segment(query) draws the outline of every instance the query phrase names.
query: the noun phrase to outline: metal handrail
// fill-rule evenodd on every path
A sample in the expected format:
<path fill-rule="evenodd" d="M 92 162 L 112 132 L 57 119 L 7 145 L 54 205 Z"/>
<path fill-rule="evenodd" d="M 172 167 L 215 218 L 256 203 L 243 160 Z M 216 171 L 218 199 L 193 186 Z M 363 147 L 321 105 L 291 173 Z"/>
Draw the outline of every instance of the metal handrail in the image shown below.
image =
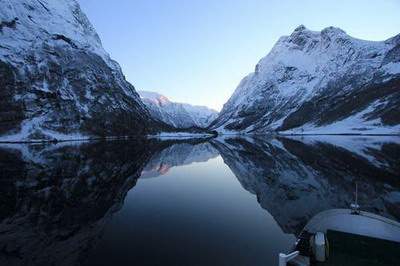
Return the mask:
<path fill-rule="evenodd" d="M 298 256 L 301 253 L 298 251 L 294 251 L 296 252 L 293 252 L 289 254 L 280 253 L 279 256 L 279 266 L 286 266 L 288 262 Z"/>

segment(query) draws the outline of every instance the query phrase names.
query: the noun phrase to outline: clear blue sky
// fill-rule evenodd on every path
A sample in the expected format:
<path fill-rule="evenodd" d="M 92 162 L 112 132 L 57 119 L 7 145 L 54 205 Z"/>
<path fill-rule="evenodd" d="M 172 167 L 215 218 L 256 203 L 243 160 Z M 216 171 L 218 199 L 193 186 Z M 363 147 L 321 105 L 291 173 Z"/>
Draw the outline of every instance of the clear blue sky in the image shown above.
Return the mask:
<path fill-rule="evenodd" d="M 400 0 L 334 0 L 328 1 L 268 0 L 117 0 L 78 0 L 99 34 L 105 48 L 115 60 L 119 62 L 128 80 L 139 90 L 156 91 L 165 95 L 174 101 L 205 105 L 219 110 L 231 95 L 242 78 L 253 70 L 259 59 L 266 55 L 280 36 L 290 34 L 298 25 L 303 24 L 309 29 L 320 30 L 328 26 L 340 27 L 354 37 L 372 40 L 383 40 L 400 33 Z"/>

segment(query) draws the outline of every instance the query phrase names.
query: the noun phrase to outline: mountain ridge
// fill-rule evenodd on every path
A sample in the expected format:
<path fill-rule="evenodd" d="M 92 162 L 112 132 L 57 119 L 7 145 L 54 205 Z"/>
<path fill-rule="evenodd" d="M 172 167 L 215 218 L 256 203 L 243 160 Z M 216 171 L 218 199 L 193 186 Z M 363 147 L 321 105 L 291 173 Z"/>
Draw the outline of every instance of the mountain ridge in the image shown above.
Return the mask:
<path fill-rule="evenodd" d="M 400 34 L 383 41 L 367 41 L 354 38 L 348 35 L 341 28 L 327 27 L 320 32 L 309 30 L 301 24 L 291 35 L 281 37 L 269 53 L 258 62 L 254 72 L 245 77 L 222 109 L 219 116 L 209 127 L 220 132 L 261 133 L 269 132 L 296 133 L 342 133 L 371 134 L 379 133 L 400 134 L 400 118 L 396 115 L 400 110 L 400 97 L 398 88 L 400 83 Z"/>
<path fill-rule="evenodd" d="M 23 141 L 62 140 L 110 136 L 143 135 L 160 131 L 164 127 L 152 118 L 136 92 L 134 86 L 127 82 L 118 63 L 111 59 L 102 46 L 98 35 L 76 0 L 67 1 L 57 0 L 16 0 L 11 2 L 7 0 L 0 0 L 0 83 L 2 90 L 0 94 L 0 141 Z"/>
<path fill-rule="evenodd" d="M 184 103 L 179 103 L 171 101 L 165 96 L 155 92 L 145 91 L 138 91 L 139 95 L 140 95 L 142 100 L 149 110 L 153 117 L 168 124 L 177 128 L 189 128 L 193 127 L 206 128 L 217 116 L 218 112 L 212 109 L 205 106 L 201 106 Z"/>

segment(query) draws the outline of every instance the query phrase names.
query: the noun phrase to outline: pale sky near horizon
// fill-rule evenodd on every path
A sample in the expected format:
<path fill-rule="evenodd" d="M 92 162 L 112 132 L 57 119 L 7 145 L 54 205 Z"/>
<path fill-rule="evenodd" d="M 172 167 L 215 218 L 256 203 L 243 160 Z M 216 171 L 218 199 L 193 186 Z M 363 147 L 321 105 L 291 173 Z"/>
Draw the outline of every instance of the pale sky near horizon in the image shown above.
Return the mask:
<path fill-rule="evenodd" d="M 242 78 L 253 71 L 258 61 L 267 54 L 280 36 L 290 34 L 298 25 L 303 24 L 311 30 L 321 30 L 328 26 L 340 27 L 353 37 L 371 40 L 384 40 L 400 33 L 400 0 L 332 0 L 328 1 L 264 0 L 121 0 L 114 1 L 104 0 L 79 0 L 80 4 L 99 34 L 106 50 L 120 64 L 127 79 L 139 90 L 155 91 L 164 95 L 174 101 L 208 106 L 219 111 L 231 95 Z"/>

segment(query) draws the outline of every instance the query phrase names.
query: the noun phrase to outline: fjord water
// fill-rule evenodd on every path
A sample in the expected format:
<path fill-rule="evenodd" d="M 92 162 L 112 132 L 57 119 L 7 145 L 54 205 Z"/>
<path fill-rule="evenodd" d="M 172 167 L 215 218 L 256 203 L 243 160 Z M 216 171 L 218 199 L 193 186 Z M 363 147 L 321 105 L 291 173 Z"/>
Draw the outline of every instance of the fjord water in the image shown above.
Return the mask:
<path fill-rule="evenodd" d="M 0 205 L 0 265 L 269 265 L 277 265 L 277 253 L 290 249 L 296 236 L 311 217 L 321 211 L 333 208 L 346 208 L 354 201 L 355 183 L 358 188 L 358 202 L 363 210 L 370 211 L 396 220 L 400 220 L 400 139 L 396 137 L 308 136 L 304 137 L 276 138 L 219 138 L 206 141 L 165 141 L 144 139 L 125 141 L 70 143 L 47 145 L 2 145 L 0 149 L 1 182 Z"/>

